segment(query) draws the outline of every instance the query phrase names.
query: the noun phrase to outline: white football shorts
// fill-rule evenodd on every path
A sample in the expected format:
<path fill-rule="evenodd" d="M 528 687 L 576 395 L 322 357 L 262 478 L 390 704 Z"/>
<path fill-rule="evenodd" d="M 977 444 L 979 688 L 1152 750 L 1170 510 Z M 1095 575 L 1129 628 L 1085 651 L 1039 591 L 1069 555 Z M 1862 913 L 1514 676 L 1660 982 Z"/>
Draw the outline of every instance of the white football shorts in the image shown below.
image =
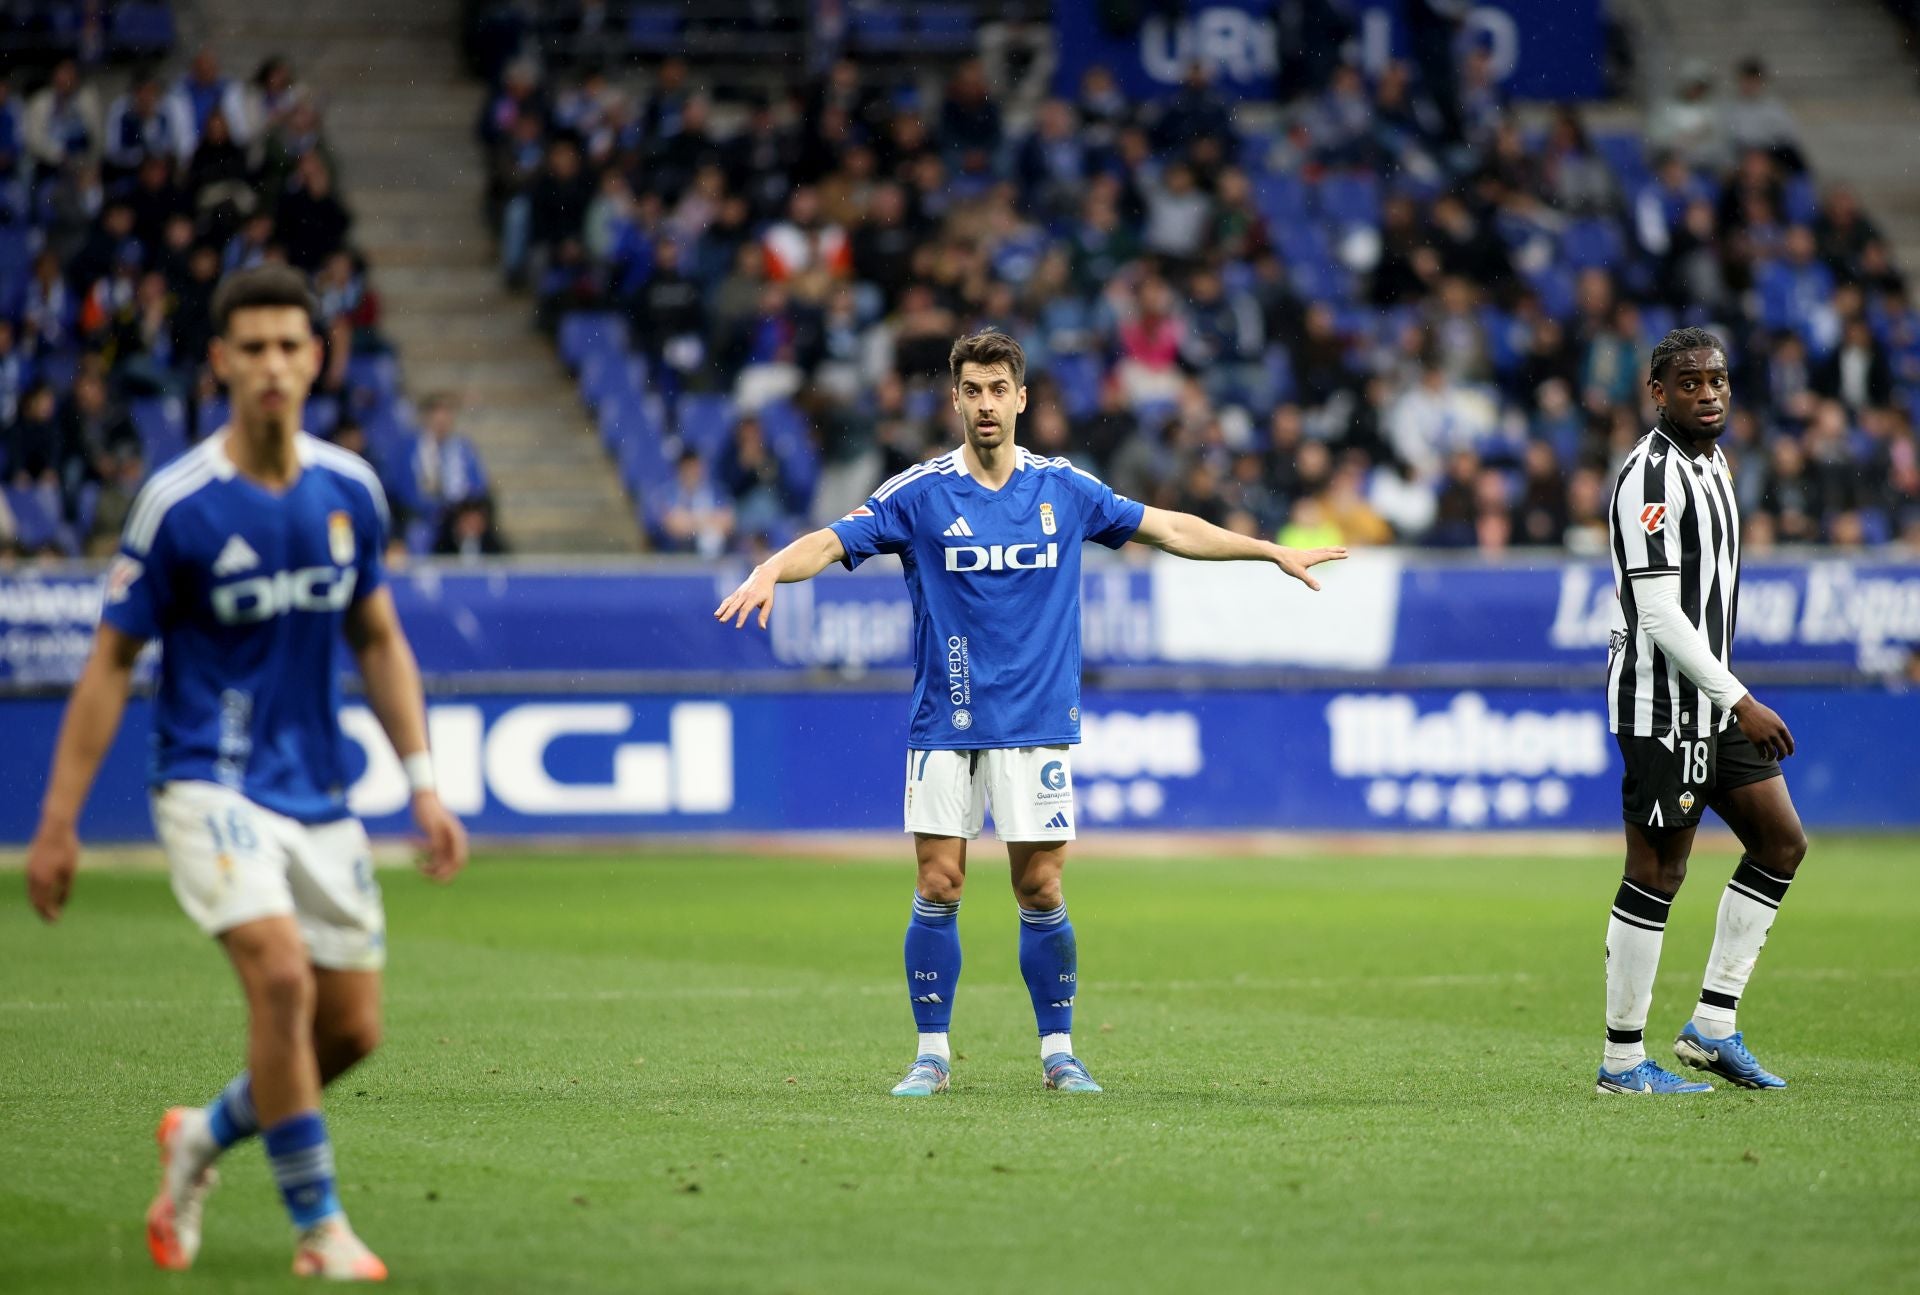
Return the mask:
<path fill-rule="evenodd" d="M 350 817 L 321 824 L 304 824 L 264 808 L 233 789 L 210 782 L 180 781 L 165 784 L 150 798 L 157 834 L 168 860 L 173 891 L 188 916 L 210 937 L 265 916 L 295 916 L 314 965 L 335 970 L 380 970 L 385 963 L 385 915 L 367 834 L 358 820 Z"/>
<path fill-rule="evenodd" d="M 979 750 L 908 750 L 904 823 L 907 832 L 972 840 L 979 838 L 990 806 L 998 839 L 1009 842 L 1069 841 L 1075 839 L 1070 747 L 1063 745 Z"/>

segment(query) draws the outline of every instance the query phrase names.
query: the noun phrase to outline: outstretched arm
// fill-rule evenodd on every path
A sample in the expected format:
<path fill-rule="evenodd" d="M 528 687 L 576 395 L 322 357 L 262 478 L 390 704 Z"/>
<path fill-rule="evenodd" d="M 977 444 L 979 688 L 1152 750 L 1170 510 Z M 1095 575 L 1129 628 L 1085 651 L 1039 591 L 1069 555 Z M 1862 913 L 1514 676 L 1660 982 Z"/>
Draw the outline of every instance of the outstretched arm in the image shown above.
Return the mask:
<path fill-rule="evenodd" d="M 1267 561 L 1276 564 L 1282 571 L 1317 591 L 1322 586 L 1308 574 L 1308 568 L 1324 562 L 1346 558 L 1348 552 L 1343 546 L 1300 550 L 1232 532 L 1190 514 L 1146 507 L 1134 540 L 1179 557 L 1207 561 Z"/>
<path fill-rule="evenodd" d="M 79 857 L 77 819 L 124 714 L 134 664 L 145 642 L 103 622 L 96 632 L 94 648 L 69 699 L 60 731 L 37 830 L 30 847 L 27 865 L 28 893 L 33 906 L 47 922 L 57 921 L 67 899 Z"/>
<path fill-rule="evenodd" d="M 407 770 L 412 789 L 412 815 L 426 838 L 427 852 L 422 871 L 434 881 L 449 881 L 466 864 L 468 847 L 463 827 L 440 801 L 431 773 L 423 688 L 416 659 L 400 625 L 389 588 L 383 587 L 356 603 L 347 613 L 345 630 L 365 685 L 369 704 Z"/>
<path fill-rule="evenodd" d="M 830 528 L 822 528 L 797 539 L 754 569 L 747 579 L 716 609 L 715 618 L 723 623 L 732 619 L 735 628 L 741 628 L 756 609 L 759 613 L 758 624 L 762 629 L 768 626 L 777 584 L 801 582 L 812 578 L 845 556 L 845 549 L 839 536 Z"/>

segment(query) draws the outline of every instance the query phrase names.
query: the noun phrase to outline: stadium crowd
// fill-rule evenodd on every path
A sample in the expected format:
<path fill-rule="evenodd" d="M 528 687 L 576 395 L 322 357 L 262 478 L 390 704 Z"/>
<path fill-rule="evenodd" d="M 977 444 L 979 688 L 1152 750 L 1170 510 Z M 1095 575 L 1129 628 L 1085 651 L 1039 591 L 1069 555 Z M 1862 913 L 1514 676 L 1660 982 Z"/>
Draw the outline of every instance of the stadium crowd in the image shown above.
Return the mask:
<path fill-rule="evenodd" d="M 1308 75 L 1271 130 L 1247 131 L 1198 67 L 1171 98 L 1137 105 L 1096 67 L 1071 99 L 1044 99 L 1017 130 L 979 60 L 963 62 L 934 101 L 898 73 L 844 59 L 811 85 L 744 103 L 717 102 L 671 57 L 637 94 L 594 66 L 551 75 L 530 57 L 505 61 L 479 126 L 506 277 L 529 288 L 572 363 L 583 357 L 566 321 L 621 319 L 639 374 L 601 412 L 656 544 L 685 549 L 755 548 L 851 507 L 887 475 L 943 447 L 946 349 L 957 332 L 993 324 L 1021 338 L 1034 394 L 1021 434 L 1037 453 L 1068 456 L 1131 495 L 1295 544 L 1404 542 L 1496 552 L 1521 544 L 1600 550 L 1612 468 L 1653 420 L 1644 382 L 1651 344 L 1675 324 L 1706 323 L 1727 340 L 1738 396 L 1728 436 L 1753 550 L 1775 542 L 1920 545 L 1914 413 L 1920 402 L 1920 325 L 1884 239 L 1844 185 L 1818 186 L 1762 65 L 1741 63 L 1723 95 L 1706 65 L 1690 66 L 1640 134 L 1592 136 L 1573 105 L 1525 122 L 1507 103 L 1484 51 L 1467 50 L 1455 65 L 1394 64 L 1375 77 L 1335 64 Z M 657 398 L 666 413 L 629 425 L 618 405 Z"/>
<path fill-rule="evenodd" d="M 417 435 L 399 395 L 396 361 L 380 334 L 380 301 L 350 237 L 353 217 L 340 192 L 318 100 L 284 58 L 269 58 L 246 80 L 226 76 L 212 50 L 200 50 L 177 80 L 136 69 L 119 93 L 107 93 L 108 70 L 84 72 L 77 59 L 63 59 L 30 91 L 0 76 L 0 552 L 65 553 L 108 551 L 147 472 L 223 422 L 226 405 L 207 362 L 213 290 L 223 272 L 269 260 L 285 260 L 311 275 L 321 311 L 327 359 L 306 415 L 308 429 L 356 449 L 380 467 L 412 548 L 467 549 L 471 504 L 485 502 L 487 478 L 470 445 L 453 433 L 450 401 L 427 400 Z"/>

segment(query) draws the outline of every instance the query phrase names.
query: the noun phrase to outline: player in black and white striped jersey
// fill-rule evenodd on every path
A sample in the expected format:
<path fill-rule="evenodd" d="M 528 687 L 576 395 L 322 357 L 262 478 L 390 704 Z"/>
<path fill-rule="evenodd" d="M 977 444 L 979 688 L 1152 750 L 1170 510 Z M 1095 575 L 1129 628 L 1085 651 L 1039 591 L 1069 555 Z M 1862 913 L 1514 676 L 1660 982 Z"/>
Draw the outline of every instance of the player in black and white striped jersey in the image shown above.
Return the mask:
<path fill-rule="evenodd" d="M 1645 1057 L 1644 1033 L 1668 910 L 1683 878 L 1700 816 L 1710 806 L 1731 828 L 1746 850 L 1722 898 L 1700 1004 L 1673 1046 L 1681 1061 L 1747 1088 L 1784 1088 L 1785 1081 L 1759 1067 L 1736 1028 L 1735 1008 L 1807 844 L 1777 761 L 1793 752 L 1792 736 L 1779 716 L 1752 696 L 1729 669 L 1738 609 L 1739 518 L 1728 460 L 1716 446 L 1731 400 L 1724 346 L 1712 333 L 1689 327 L 1671 332 L 1654 348 L 1648 385 L 1660 413 L 1658 425 L 1632 450 L 1617 477 L 1609 520 L 1617 608 L 1609 655 L 1609 719 L 1626 763 L 1622 797 L 1628 858 L 1607 929 L 1607 1040 L 1596 1086 L 1600 1092 L 1679 1093 L 1711 1091 L 1708 1084 L 1686 1082 Z"/>

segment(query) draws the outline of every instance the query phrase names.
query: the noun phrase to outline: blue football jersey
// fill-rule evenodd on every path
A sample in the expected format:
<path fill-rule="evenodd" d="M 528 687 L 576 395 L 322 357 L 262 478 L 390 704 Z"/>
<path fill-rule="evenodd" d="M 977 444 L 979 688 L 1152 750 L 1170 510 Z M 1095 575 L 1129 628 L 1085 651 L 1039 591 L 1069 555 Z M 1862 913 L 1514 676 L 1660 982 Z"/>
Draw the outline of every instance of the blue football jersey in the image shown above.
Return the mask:
<path fill-rule="evenodd" d="M 881 552 L 899 555 L 914 612 L 915 683 L 909 744 L 915 749 L 993 749 L 1079 742 L 1081 681 L 1080 546 L 1086 539 L 1117 549 L 1137 532 L 1145 509 L 1061 458 L 1041 458 L 1016 447 L 1016 470 L 1005 486 L 995 492 L 970 476 L 960 449 L 916 466 L 883 484 L 863 506 L 831 526 L 844 545 L 848 569 Z"/>
<path fill-rule="evenodd" d="M 302 471 L 292 487 L 278 494 L 240 475 L 224 451 L 225 432 L 209 438 L 149 481 L 134 504 L 106 585 L 101 617 L 128 636 L 161 640 L 150 781 L 207 780 L 234 788 L 260 805 L 305 823 L 346 817 L 347 762 L 339 723 L 340 691 L 337 651 L 346 610 L 381 587 L 389 520 L 384 494 L 372 469 L 356 455 L 302 433 L 297 444 Z"/>

